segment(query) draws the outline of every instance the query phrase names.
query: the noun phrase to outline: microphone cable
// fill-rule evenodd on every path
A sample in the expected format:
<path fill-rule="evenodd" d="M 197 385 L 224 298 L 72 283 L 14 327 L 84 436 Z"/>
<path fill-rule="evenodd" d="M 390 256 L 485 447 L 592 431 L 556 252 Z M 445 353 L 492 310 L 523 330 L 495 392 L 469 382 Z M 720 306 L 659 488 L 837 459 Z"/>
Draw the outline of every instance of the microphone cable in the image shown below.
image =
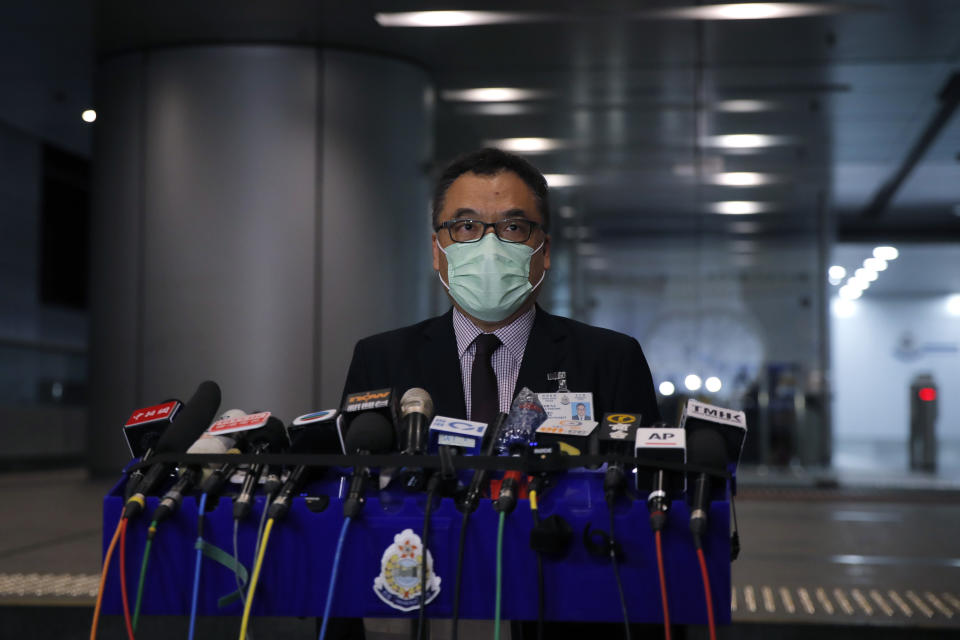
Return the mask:
<path fill-rule="evenodd" d="M 194 640 L 196 617 L 199 594 L 199 586 L 203 553 L 202 549 L 203 533 L 203 526 L 208 495 L 205 491 L 201 496 L 198 508 L 198 537 L 196 543 L 196 555 L 190 617 L 188 635 L 188 640 Z"/>
<path fill-rule="evenodd" d="M 665 640 L 671 640 L 671 630 L 668 603 L 667 588 L 666 590 L 664 563 L 662 549 L 661 534 L 661 530 L 657 529 L 655 532 L 655 543 L 662 603 L 663 613 Z"/>
<path fill-rule="evenodd" d="M 154 538 L 158 524 L 157 520 L 153 520 L 149 526 L 147 539 L 142 560 L 137 590 L 135 605 L 132 622 L 132 627 L 135 632 L 137 628 L 141 606 L 146 574 L 150 555 Z"/>
<path fill-rule="evenodd" d="M 501 510 L 499 514 L 496 550 L 496 579 L 495 602 L 494 635 L 494 640 L 500 640 L 501 595 L 502 571 L 502 548 L 504 527 L 506 512 Z"/>
<path fill-rule="evenodd" d="M 614 517 L 613 500 L 607 500 L 610 525 L 610 533 L 609 552 L 619 597 L 621 609 L 624 621 L 626 640 L 631 640 L 630 624 L 628 614 L 624 592 L 619 569 L 619 563 L 617 559 L 616 547 L 614 529 Z"/>
<path fill-rule="evenodd" d="M 420 589 L 418 622 L 416 640 L 426 640 L 426 624 L 425 615 L 426 599 L 427 555 L 430 518 L 433 499 L 441 479 L 440 473 L 434 473 L 430 478 L 427 489 L 427 494 L 425 507 L 420 568 Z"/>
<path fill-rule="evenodd" d="M 710 640 L 716 640 L 716 632 L 713 607 L 708 570 L 703 551 L 700 536 L 694 536 L 694 541 L 699 562 L 704 589 L 708 619 L 709 636 Z"/>
<path fill-rule="evenodd" d="M 543 640 L 543 633 L 545 614 L 545 595 L 542 554 L 539 550 L 535 550 L 537 565 L 538 599 L 537 640 Z M 538 476 L 531 481 L 528 491 L 529 503 L 535 530 L 539 525 L 538 500 L 539 487 L 541 482 Z"/>
<path fill-rule="evenodd" d="M 351 516 L 346 516 L 343 523 L 335 552 L 327 598 L 325 605 L 319 640 L 324 640 L 328 624 L 335 589 L 335 585 L 344 542 L 349 525 L 351 521 Z M 271 520 L 268 524 L 268 529 L 270 526 Z"/>
<path fill-rule="evenodd" d="M 104 593 L 106 580 L 114 551 L 120 538 L 121 530 L 126 519 L 122 516 L 109 544 L 108 549 L 104 558 L 104 563 L 101 575 L 99 587 L 94 609 L 94 614 L 90 634 L 90 640 L 95 640 L 96 636 L 103 595 Z"/>
<path fill-rule="evenodd" d="M 134 640 L 127 590 L 125 557 L 126 537 L 129 522 L 128 518 L 122 518 L 120 525 L 120 545 L 119 554 L 120 574 L 121 594 L 124 622 L 129 640 Z"/>
<path fill-rule="evenodd" d="M 266 522 L 262 538 L 257 544 L 256 559 L 242 616 L 239 639 L 243 640 L 246 638 L 250 615 L 256 587 L 258 583 L 265 554 L 268 542 L 275 520 L 272 516 Z"/>
<path fill-rule="evenodd" d="M 455 576 L 452 617 L 451 640 L 458 640 L 459 605 L 460 601 L 462 569 L 463 565 L 466 532 L 471 510 L 464 510 L 462 519 L 459 538 Z"/>

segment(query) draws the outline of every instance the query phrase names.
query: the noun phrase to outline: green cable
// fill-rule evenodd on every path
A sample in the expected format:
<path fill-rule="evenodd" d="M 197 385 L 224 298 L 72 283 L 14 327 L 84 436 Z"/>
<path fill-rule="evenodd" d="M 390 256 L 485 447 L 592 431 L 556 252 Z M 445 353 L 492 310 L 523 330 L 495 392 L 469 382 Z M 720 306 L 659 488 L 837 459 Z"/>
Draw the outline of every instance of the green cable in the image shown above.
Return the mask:
<path fill-rule="evenodd" d="M 143 556 L 140 573 L 135 606 L 132 622 L 132 630 L 136 630 L 139 617 L 148 562 L 153 540 L 158 522 L 154 519 L 150 525 L 148 531 L 148 536 Z"/>
<path fill-rule="evenodd" d="M 500 616 L 502 569 L 502 547 L 505 518 L 505 512 L 501 511 L 499 517 L 496 554 L 496 580 L 495 613 L 494 640 L 500 640 Z"/>

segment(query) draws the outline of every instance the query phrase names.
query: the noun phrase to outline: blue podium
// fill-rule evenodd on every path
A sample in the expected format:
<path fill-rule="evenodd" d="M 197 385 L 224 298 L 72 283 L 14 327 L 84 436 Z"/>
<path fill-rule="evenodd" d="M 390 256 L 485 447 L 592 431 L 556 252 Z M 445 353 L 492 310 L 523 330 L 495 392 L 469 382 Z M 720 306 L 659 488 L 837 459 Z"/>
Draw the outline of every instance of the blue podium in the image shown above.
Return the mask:
<path fill-rule="evenodd" d="M 343 521 L 344 482 L 334 478 L 309 485 L 294 501 L 287 517 L 274 524 L 254 602 L 253 615 L 322 617 L 337 541 Z M 578 469 L 552 477 L 552 485 L 539 498 L 539 518 L 558 514 L 572 526 L 573 541 L 563 557 L 543 556 L 546 618 L 550 620 L 623 621 L 611 560 L 591 554 L 584 544 L 584 527 L 610 532 L 610 516 L 603 495 L 603 472 Z M 392 608 L 374 592 L 374 581 L 381 575 L 383 555 L 406 528 L 422 537 L 426 496 L 390 490 L 370 493 L 362 514 L 350 524 L 342 554 L 332 612 L 337 617 L 405 617 L 418 615 Z M 142 613 L 148 615 L 189 615 L 196 550 L 198 498 L 186 497 L 180 511 L 158 527 L 146 577 Z M 615 537 L 624 550 L 620 569 L 630 621 L 638 623 L 662 623 L 662 610 L 654 539 L 645 502 L 622 497 L 614 506 Z M 675 500 L 662 539 L 671 621 L 677 624 L 707 624 L 707 613 L 701 573 L 688 524 L 689 510 L 686 501 Z M 494 617 L 496 540 L 499 515 L 485 498 L 467 522 L 459 615 L 463 618 L 490 619 Z M 502 619 L 536 619 L 538 593 L 536 555 L 530 548 L 530 534 L 534 524 L 528 500 L 520 500 L 516 510 L 506 516 L 503 546 Z M 427 617 L 451 617 L 458 545 L 462 516 L 450 498 L 434 499 L 427 547 L 432 555 L 435 574 L 440 578 L 439 593 L 427 607 Z M 708 535 L 703 540 L 717 625 L 730 623 L 731 583 L 729 525 L 729 503 L 725 496 L 710 503 Z M 204 558 L 198 610 L 201 615 L 241 615 L 243 606 L 238 599 L 219 609 L 218 599 L 238 589 L 233 571 Z M 145 512 L 127 528 L 126 559 L 128 594 L 132 608 L 149 522 L 159 499 L 149 496 Z M 232 500 L 226 496 L 204 515 L 203 539 L 233 554 Z M 264 506 L 264 496 L 257 496 L 252 515 L 240 523 L 238 537 L 239 560 L 252 572 L 258 520 Z M 123 506 L 122 481 L 104 499 L 104 552 L 116 526 Z M 104 593 L 104 614 L 122 614 L 118 562 L 114 556 Z M 327 496 L 327 500 L 309 500 L 308 496 Z"/>

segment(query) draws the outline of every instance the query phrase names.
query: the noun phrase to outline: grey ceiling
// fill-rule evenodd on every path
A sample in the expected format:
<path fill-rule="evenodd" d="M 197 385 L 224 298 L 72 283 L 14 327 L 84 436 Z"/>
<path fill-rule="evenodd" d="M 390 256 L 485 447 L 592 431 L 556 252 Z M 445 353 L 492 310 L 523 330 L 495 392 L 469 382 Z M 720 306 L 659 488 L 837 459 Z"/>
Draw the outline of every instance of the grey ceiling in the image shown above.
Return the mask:
<path fill-rule="evenodd" d="M 429 69 L 439 90 L 488 86 L 546 89 L 548 97 L 515 105 L 516 115 L 485 115 L 478 106 L 442 100 L 438 102 L 436 163 L 495 138 L 539 135 L 567 141 L 567 148 L 532 158 L 546 172 L 579 174 L 584 185 L 557 191 L 557 203 L 573 206 L 577 222 L 612 247 L 637 238 L 671 238 L 721 233 L 725 239 L 815 237 L 821 227 L 842 240 L 960 240 L 960 116 L 951 116 L 882 214 L 869 218 L 861 214 L 883 183 L 894 174 L 939 109 L 938 93 L 960 68 L 960 3 L 955 0 L 881 0 L 859 5 L 825 3 L 845 11 L 830 16 L 754 21 L 697 21 L 636 18 L 634 10 L 684 6 L 693 2 L 553 2 L 542 20 L 527 24 L 433 29 L 383 29 L 372 18 L 377 11 L 452 9 L 542 10 L 543 2 L 436 2 L 302 1 L 164 2 L 7 0 L 0 11 L 0 86 L 6 95 L 0 108 L 1 119 L 76 150 L 88 150 L 89 135 L 76 115 L 91 99 L 90 79 L 95 57 L 135 48 L 189 43 L 262 42 L 340 46 L 403 57 Z M 733 133 L 763 133 L 785 137 L 786 144 L 753 153 L 730 153 L 704 144 L 705 137 Z M 722 187 L 706 181 L 716 170 L 772 172 L 780 181 L 764 187 Z M 747 216 L 726 216 L 706 212 L 709 203 L 720 200 L 760 200 L 771 204 L 773 212 Z M 715 107 L 729 99 L 767 100 L 775 107 L 760 113 L 724 113 Z"/>

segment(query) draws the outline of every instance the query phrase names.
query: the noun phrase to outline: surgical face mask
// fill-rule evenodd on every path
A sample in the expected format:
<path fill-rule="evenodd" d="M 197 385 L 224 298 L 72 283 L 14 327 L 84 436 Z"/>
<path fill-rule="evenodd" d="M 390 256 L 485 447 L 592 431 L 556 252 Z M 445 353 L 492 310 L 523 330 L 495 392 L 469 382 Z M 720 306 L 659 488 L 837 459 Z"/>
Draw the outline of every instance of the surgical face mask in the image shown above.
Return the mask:
<path fill-rule="evenodd" d="M 453 243 L 445 249 L 437 243 L 438 248 L 447 256 L 447 281 L 444 285 L 461 308 L 472 316 L 484 322 L 498 322 L 508 317 L 521 306 L 533 290 L 541 284 L 545 276 L 545 271 L 535 285 L 530 285 L 529 276 L 532 256 L 544 246 L 543 241 L 535 250 L 522 243 L 508 243 L 500 240 L 490 232 L 477 242 L 467 243 Z"/>

